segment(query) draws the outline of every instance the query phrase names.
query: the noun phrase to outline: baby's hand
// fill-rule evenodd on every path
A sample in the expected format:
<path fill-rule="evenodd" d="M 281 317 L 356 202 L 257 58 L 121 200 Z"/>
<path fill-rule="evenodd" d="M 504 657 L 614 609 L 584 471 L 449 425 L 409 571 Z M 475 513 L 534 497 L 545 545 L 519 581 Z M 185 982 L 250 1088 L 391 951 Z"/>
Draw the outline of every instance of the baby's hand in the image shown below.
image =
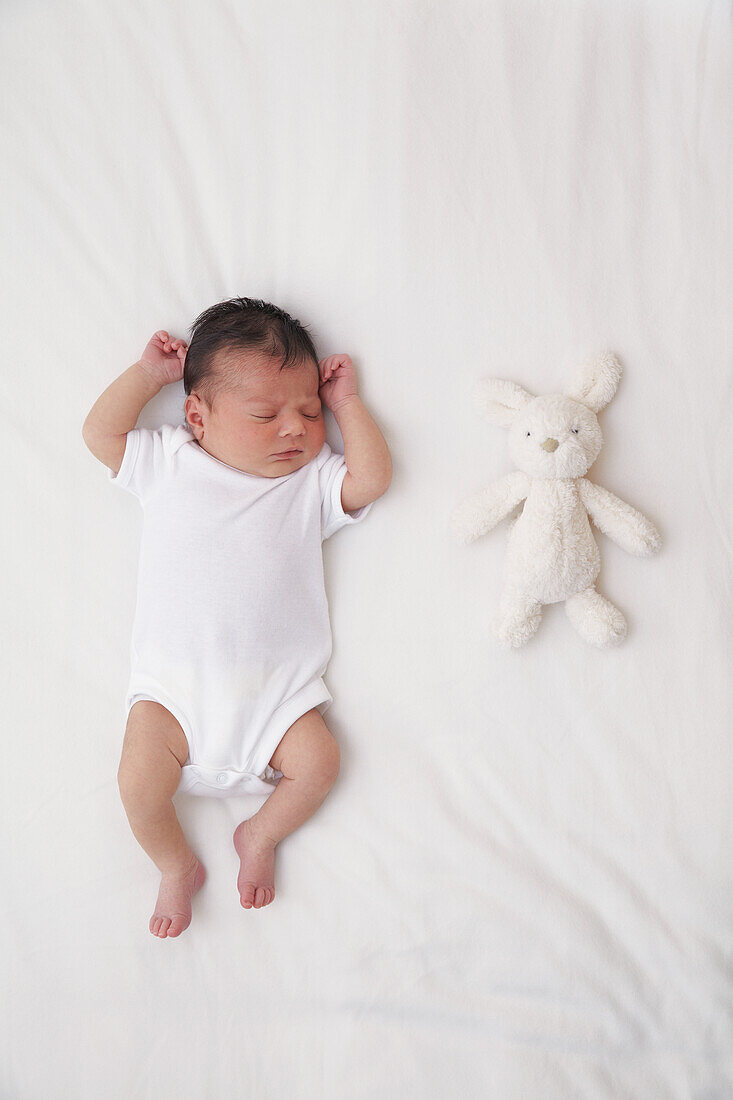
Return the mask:
<path fill-rule="evenodd" d="M 336 354 L 324 359 L 319 362 L 319 371 L 321 382 L 319 390 L 319 396 L 326 406 L 333 410 L 346 399 L 358 395 L 358 390 L 355 371 L 352 361 L 348 355 L 342 354 Z"/>
<path fill-rule="evenodd" d="M 181 340 L 172 340 L 166 330 L 158 330 L 148 343 L 141 357 L 141 361 L 149 368 L 150 372 L 162 386 L 178 381 L 183 377 L 184 362 L 188 348 L 185 342 Z"/>

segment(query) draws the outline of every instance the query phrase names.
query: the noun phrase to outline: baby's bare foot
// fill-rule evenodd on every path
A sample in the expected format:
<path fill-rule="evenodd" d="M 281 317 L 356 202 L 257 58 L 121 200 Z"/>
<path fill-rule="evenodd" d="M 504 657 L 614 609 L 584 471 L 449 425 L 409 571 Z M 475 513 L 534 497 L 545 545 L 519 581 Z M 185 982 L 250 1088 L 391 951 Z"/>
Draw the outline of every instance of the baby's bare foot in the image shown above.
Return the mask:
<path fill-rule="evenodd" d="M 258 835 L 250 820 L 245 820 L 238 826 L 233 835 L 233 842 L 240 859 L 240 869 L 237 882 L 242 908 L 260 908 L 270 903 L 275 896 L 274 883 L 274 861 L 275 845 Z"/>
<path fill-rule="evenodd" d="M 196 857 L 189 868 L 180 873 L 167 873 L 162 875 L 158 897 L 154 912 L 149 923 L 150 932 L 160 938 L 177 937 L 191 922 L 191 900 L 203 884 L 206 876 L 205 870 Z"/>

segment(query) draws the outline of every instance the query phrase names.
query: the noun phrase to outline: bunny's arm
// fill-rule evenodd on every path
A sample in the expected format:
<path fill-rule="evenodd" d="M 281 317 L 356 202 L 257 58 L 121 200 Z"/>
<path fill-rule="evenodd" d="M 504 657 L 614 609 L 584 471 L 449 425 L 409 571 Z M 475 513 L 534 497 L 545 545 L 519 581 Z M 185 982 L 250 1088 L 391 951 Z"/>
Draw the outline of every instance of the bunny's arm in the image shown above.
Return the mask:
<path fill-rule="evenodd" d="M 581 500 L 595 525 L 629 553 L 640 556 L 647 556 L 657 551 L 661 544 L 659 533 L 654 526 L 645 516 L 609 491 L 584 478 L 579 478 L 578 483 Z"/>
<path fill-rule="evenodd" d="M 467 544 L 487 533 L 512 511 L 517 505 L 527 497 L 530 487 L 530 478 L 521 471 L 514 471 L 485 489 L 464 500 L 452 513 L 450 522 L 451 528 L 461 542 Z"/>

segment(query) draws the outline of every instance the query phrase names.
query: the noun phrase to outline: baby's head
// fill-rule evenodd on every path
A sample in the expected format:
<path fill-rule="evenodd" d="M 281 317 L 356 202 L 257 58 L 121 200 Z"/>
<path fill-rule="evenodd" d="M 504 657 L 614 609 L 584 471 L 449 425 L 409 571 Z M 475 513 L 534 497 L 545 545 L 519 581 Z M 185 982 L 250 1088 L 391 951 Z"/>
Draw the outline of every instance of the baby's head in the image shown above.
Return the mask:
<path fill-rule="evenodd" d="M 200 445 L 213 457 L 244 472 L 267 477 L 279 477 L 301 468 L 319 453 L 325 441 L 325 428 L 319 395 L 320 376 L 315 346 L 305 327 L 276 306 L 256 299 L 234 298 L 210 306 L 192 324 L 184 368 L 185 418 Z"/>

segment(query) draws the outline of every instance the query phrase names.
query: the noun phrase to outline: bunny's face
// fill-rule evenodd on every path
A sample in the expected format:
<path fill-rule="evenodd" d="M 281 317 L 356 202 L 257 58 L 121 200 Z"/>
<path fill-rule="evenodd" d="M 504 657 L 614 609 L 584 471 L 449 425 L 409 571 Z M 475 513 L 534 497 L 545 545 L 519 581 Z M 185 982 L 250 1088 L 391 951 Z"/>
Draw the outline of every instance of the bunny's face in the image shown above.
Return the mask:
<path fill-rule="evenodd" d="M 536 397 L 516 383 L 501 379 L 487 379 L 480 382 L 475 392 L 477 407 L 489 421 L 508 428 L 510 453 L 518 468 L 531 477 L 545 479 L 582 477 L 599 455 L 603 441 L 596 413 L 606 406 L 615 394 L 622 371 L 621 365 L 613 352 L 605 352 L 583 366 L 567 393 Z"/>
<path fill-rule="evenodd" d="M 509 428 L 509 447 L 511 456 L 518 468 L 533 478 L 576 478 L 584 475 L 600 453 L 603 441 L 597 417 L 587 405 L 565 395 L 552 395 L 533 398 L 517 412 Z"/>

